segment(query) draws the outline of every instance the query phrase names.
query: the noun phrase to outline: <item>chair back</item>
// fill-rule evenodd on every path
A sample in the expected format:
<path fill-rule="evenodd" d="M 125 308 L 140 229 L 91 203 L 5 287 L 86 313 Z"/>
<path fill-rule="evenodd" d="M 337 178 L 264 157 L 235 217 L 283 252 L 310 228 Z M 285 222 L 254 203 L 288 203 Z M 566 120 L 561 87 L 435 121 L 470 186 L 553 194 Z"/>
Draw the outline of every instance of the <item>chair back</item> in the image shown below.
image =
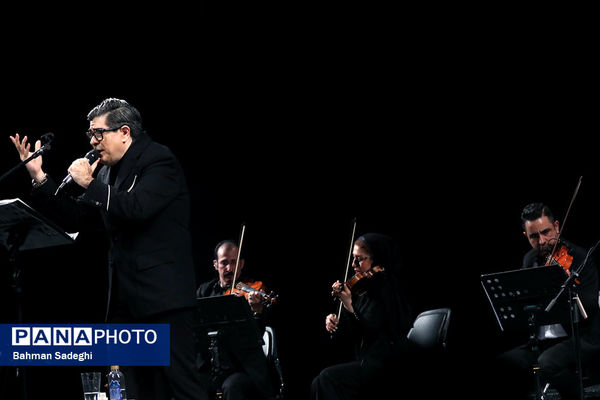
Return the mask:
<path fill-rule="evenodd" d="M 275 338 L 275 334 L 273 328 L 270 326 L 265 326 L 265 331 L 263 335 L 264 343 L 262 347 L 265 355 L 269 363 L 274 370 L 274 375 L 275 373 L 274 379 L 278 382 L 274 382 L 277 388 L 278 385 L 278 393 L 275 398 L 275 400 L 281 400 L 285 397 L 283 395 L 285 386 L 280 361 L 278 357 L 277 348 L 277 344 Z"/>
<path fill-rule="evenodd" d="M 421 312 L 415 319 L 413 326 L 407 334 L 409 341 L 422 348 L 429 349 L 437 349 L 446 347 L 446 339 L 451 313 L 451 309 L 447 308 L 440 308 Z"/>
<path fill-rule="evenodd" d="M 271 326 L 266 326 L 265 331 L 263 335 L 263 339 L 264 343 L 262 347 L 263 347 L 263 351 L 265 355 L 268 359 L 277 358 L 275 338 L 274 332 Z"/>

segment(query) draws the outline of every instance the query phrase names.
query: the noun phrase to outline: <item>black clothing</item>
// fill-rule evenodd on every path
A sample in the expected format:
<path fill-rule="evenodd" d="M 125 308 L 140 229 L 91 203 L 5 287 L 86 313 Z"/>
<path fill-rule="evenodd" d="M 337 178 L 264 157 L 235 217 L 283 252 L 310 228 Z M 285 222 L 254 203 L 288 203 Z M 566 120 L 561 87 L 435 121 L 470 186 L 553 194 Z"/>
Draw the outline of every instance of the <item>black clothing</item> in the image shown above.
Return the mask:
<path fill-rule="evenodd" d="M 262 347 L 264 343 L 262 339 L 266 323 L 265 316 L 267 309 L 260 314 L 255 315 L 253 321 L 241 323 L 219 329 L 217 342 L 220 370 L 212 371 L 211 355 L 207 338 L 208 332 L 201 330 L 198 334 L 197 365 L 202 375 L 203 380 L 212 382 L 214 386 L 213 391 L 222 391 L 224 400 L 265 399 L 274 398 L 275 392 L 276 371 L 271 368 L 264 354 Z M 200 284 L 196 292 L 198 298 L 222 296 L 228 288 L 221 287 L 219 279 L 217 278 Z M 255 335 L 247 332 L 258 332 Z"/>
<path fill-rule="evenodd" d="M 338 326 L 338 334 L 350 333 L 356 341 L 356 361 L 332 366 L 324 369 L 313 381 L 311 388 L 311 399 L 315 400 L 356 399 L 363 398 L 382 382 L 379 379 L 384 377 L 387 370 L 404 357 L 409 348 L 406 336 L 412 323 L 412 316 L 396 275 L 399 265 L 396 248 L 389 237 L 377 234 L 368 234 L 361 237 L 369 246 L 374 265 L 382 266 L 386 271 L 376 273 L 364 283 L 365 292 L 361 295 L 353 292 L 352 298 L 353 314 L 344 308 Z"/>
<path fill-rule="evenodd" d="M 573 338 L 570 324 L 562 324 L 567 337 L 553 339 L 539 340 L 540 354 L 537 360 L 540 367 L 542 386 L 548 381 L 560 394 L 562 399 L 573 399 L 577 398 L 578 389 L 575 371 L 575 358 Z M 582 366 L 585 372 L 587 366 L 595 366 L 600 359 L 600 308 L 598 302 L 599 286 L 598 269 L 591 257 L 578 278 L 581 284 L 577 285 L 577 291 L 588 317 L 585 321 L 581 318 L 579 324 Z M 521 384 L 512 387 L 516 389 L 519 385 L 524 392 L 533 390 L 533 383 L 532 366 L 535 361 L 535 357 L 529 344 L 524 344 L 499 355 L 500 368 L 508 367 L 514 370 Z M 571 271 L 576 270 L 582 263 L 586 256 L 586 251 L 582 248 L 562 240 L 569 248 L 569 254 L 573 256 Z M 523 268 L 529 268 L 544 265 L 545 261 L 540 259 L 536 249 L 531 249 L 523 258 Z"/>
<path fill-rule="evenodd" d="M 332 366 L 324 369 L 313 381 L 311 389 L 311 399 L 319 400 L 350 399 L 360 399 L 382 383 L 384 373 L 400 360 L 407 361 L 403 355 L 408 351 L 408 343 L 406 336 L 410 327 L 410 315 L 406 316 L 398 323 L 402 327 L 398 330 L 392 330 L 386 310 L 389 297 L 389 286 L 384 272 L 378 272 L 371 278 L 366 292 L 361 296 L 353 296 L 354 315 L 343 308 L 338 327 L 338 334 L 347 333 L 351 334 L 355 344 L 355 351 L 356 361 Z"/>
<path fill-rule="evenodd" d="M 395 328 L 388 318 L 389 300 L 391 295 L 389 283 L 385 272 L 379 272 L 369 279 L 367 290 L 363 295 L 353 296 L 354 315 L 343 308 L 343 319 L 341 323 L 347 325 L 339 327 L 346 329 L 360 339 L 360 344 L 357 349 L 356 356 L 364 365 L 378 367 L 382 365 L 394 354 L 404 350 L 407 343 L 406 336 L 411 325 L 412 320 L 409 315 L 403 316 L 402 320 L 396 322 L 399 328 Z"/>
<path fill-rule="evenodd" d="M 95 213 L 100 212 L 110 239 L 109 260 L 109 280 L 113 269 L 118 278 L 119 299 L 136 319 L 161 312 L 195 305 L 195 269 L 192 256 L 191 237 L 189 231 L 189 194 L 182 169 L 171 151 L 145 135 L 136 139 L 120 161 L 119 171 L 114 187 L 107 184 L 112 167 L 103 166 L 82 196 L 76 200 L 62 196 L 53 196 L 57 186 L 51 180 L 32 192 L 40 211 L 46 211 L 68 232 L 90 229 L 86 223 Z"/>
<path fill-rule="evenodd" d="M 176 158 L 169 149 L 153 141 L 145 134 L 135 139 L 117 165 L 102 167 L 83 195 L 76 199 L 63 195 L 55 196 L 56 184 L 51 180 L 31 192 L 38 208 L 69 232 L 87 230 L 93 217 L 100 213 L 109 238 L 109 291 L 107 313 L 107 321 L 156 323 L 170 320 L 172 335 L 179 337 L 178 341 L 172 341 L 173 349 L 171 367 L 160 367 L 178 399 L 205 399 L 206 394 L 199 384 L 193 358 L 193 338 L 187 325 L 190 311 L 195 305 L 195 271 L 192 257 L 191 236 L 189 232 L 189 195 L 183 172 Z M 128 383 L 136 378 L 135 368 L 127 375 L 128 388 L 143 387 L 148 382 Z M 127 393 L 133 398 L 137 393 Z M 112 176 L 115 184 L 109 184 Z"/>
<path fill-rule="evenodd" d="M 212 279 L 214 280 L 201 283 L 196 291 L 197 298 L 206 297 L 212 297 L 224 295 L 224 294 L 230 287 L 221 287 L 219 278 Z M 254 316 L 260 332 L 263 333 L 266 325 L 266 321 L 269 311 L 265 306 L 262 313 Z"/>
<path fill-rule="evenodd" d="M 230 288 L 226 287 L 221 287 L 219 278 L 214 279 L 200 284 L 196 291 L 196 298 L 207 297 L 211 297 L 223 295 Z"/>
<path fill-rule="evenodd" d="M 110 322 L 115 323 L 146 323 L 170 324 L 170 346 L 171 366 L 163 368 L 151 367 L 121 367 L 127 378 L 127 393 L 129 398 L 142 399 L 205 399 L 206 385 L 199 389 L 200 378 L 194 366 L 195 345 L 193 340 L 195 317 L 195 309 L 181 309 L 166 312 L 146 318 L 138 319 L 116 315 Z"/>
<path fill-rule="evenodd" d="M 368 369 L 364 369 L 361 361 L 353 361 L 345 363 L 339 364 L 325 368 L 320 373 L 313 381 L 311 387 L 310 398 L 318 400 L 353 399 L 366 399 L 371 387 L 376 386 L 379 382 L 377 379 L 377 370 Z"/>

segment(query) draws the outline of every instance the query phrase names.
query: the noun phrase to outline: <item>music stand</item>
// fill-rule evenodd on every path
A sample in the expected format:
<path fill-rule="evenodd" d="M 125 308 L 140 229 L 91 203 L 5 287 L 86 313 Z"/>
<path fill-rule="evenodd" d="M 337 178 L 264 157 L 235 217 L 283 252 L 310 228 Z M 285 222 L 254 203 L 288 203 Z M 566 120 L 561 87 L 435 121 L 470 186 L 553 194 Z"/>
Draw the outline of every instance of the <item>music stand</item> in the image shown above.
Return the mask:
<path fill-rule="evenodd" d="M 230 373 L 234 363 L 230 356 L 232 343 L 256 343 L 259 347 L 262 343 L 262 335 L 248 303 L 245 298 L 231 295 L 198 298 L 196 309 L 196 329 L 200 335 L 208 335 L 208 349 L 211 356 L 211 375 L 216 387 L 220 388 L 224 380 Z M 201 336 L 198 343 L 204 343 Z"/>
<path fill-rule="evenodd" d="M 54 223 L 47 219 L 21 200 L 17 199 L 0 200 L 0 243 L 7 248 L 9 261 L 12 268 L 12 286 L 17 298 L 17 320 L 19 324 L 23 321 L 21 303 L 22 288 L 21 283 L 21 270 L 18 260 L 18 252 L 22 251 L 69 244 L 74 243 L 74 239 Z"/>
<path fill-rule="evenodd" d="M 197 299 L 197 303 L 196 308 L 198 316 L 198 323 L 203 327 L 209 329 L 218 329 L 225 326 L 229 326 L 246 322 L 253 321 L 253 314 L 247 301 L 242 297 L 231 295 L 223 295 L 225 296 L 202 297 Z"/>
<path fill-rule="evenodd" d="M 541 325 L 560 323 L 566 323 L 570 321 L 569 306 L 568 301 L 560 302 L 548 313 L 542 312 L 560 289 L 566 276 L 561 266 L 554 265 L 529 268 L 486 274 L 481 275 L 481 283 L 491 306 L 501 331 L 522 329 L 527 325 L 531 311 L 536 311 L 536 321 Z"/>
<path fill-rule="evenodd" d="M 19 251 L 36 249 L 75 243 L 74 239 L 55 224 L 44 217 L 21 200 L 17 198 L 13 199 L 0 200 L 0 243 L 7 248 L 9 264 L 11 268 L 11 285 L 15 295 L 17 318 L 18 323 L 23 323 L 22 300 L 22 271 L 18 259 Z M 24 398 L 26 398 L 26 382 L 25 373 L 21 374 L 17 366 L 16 371 L 16 377 L 22 376 Z"/>
<path fill-rule="evenodd" d="M 522 330 L 527 326 L 529 330 L 529 343 L 536 359 L 540 356 L 537 336 L 538 326 L 562 323 L 568 323 L 570 319 L 570 306 L 567 298 L 557 303 L 549 313 L 545 311 L 546 307 L 555 296 L 563 283 L 566 275 L 562 267 L 555 265 L 521 269 L 481 275 L 481 283 L 491 306 L 501 331 Z M 536 393 L 536 399 L 542 399 L 542 394 L 539 379 L 539 366 L 536 361 L 532 367 L 534 377 Z"/>

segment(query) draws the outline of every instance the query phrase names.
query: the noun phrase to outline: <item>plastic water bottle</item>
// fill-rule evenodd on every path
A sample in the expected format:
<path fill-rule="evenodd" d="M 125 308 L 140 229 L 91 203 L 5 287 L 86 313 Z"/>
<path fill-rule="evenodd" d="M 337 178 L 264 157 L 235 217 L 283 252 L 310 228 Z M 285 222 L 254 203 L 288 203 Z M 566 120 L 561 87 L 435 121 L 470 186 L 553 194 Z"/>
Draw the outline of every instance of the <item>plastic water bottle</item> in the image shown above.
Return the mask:
<path fill-rule="evenodd" d="M 124 374 L 120 371 L 118 366 L 111 366 L 111 370 L 108 375 L 109 400 L 126 400 L 126 394 L 125 379 Z"/>

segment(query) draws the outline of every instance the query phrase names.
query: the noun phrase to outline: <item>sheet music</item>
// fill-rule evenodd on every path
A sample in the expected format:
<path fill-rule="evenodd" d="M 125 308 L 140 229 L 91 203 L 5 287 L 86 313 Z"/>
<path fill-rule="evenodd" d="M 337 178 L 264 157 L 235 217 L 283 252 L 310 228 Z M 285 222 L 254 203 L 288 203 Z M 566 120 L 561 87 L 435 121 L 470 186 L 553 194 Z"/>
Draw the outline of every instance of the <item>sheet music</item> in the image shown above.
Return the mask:
<path fill-rule="evenodd" d="M 569 318 L 568 302 L 563 300 L 558 303 L 550 313 L 542 312 L 560 288 L 565 278 L 564 270 L 559 266 L 541 266 L 543 267 L 524 268 L 481 275 L 481 284 L 491 306 L 492 310 L 501 330 L 525 329 L 528 325 L 528 321 L 531 311 L 535 312 L 538 327 L 566 322 Z M 557 335 L 561 333 L 556 331 L 549 334 Z"/>

